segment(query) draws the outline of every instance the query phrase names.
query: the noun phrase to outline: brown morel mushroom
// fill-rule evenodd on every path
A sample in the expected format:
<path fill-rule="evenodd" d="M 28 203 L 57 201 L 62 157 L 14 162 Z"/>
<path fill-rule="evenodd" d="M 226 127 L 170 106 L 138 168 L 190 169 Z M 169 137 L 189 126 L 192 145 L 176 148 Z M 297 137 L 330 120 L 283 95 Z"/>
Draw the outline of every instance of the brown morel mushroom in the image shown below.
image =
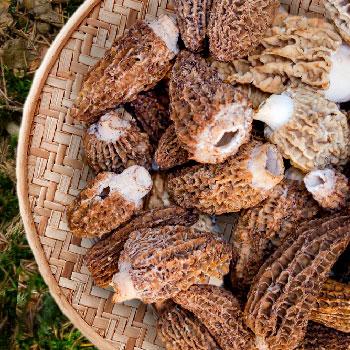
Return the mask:
<path fill-rule="evenodd" d="M 345 206 L 350 194 L 349 182 L 346 176 L 332 169 L 325 169 L 321 170 L 315 170 L 307 174 L 304 178 L 304 182 L 307 189 L 312 195 L 317 202 L 324 208 L 329 209 L 339 209 Z"/>
<path fill-rule="evenodd" d="M 282 157 L 275 146 L 271 144 L 254 141 L 242 146 L 237 155 L 228 159 L 223 164 L 209 165 L 197 165 L 185 168 L 169 176 L 168 187 L 169 193 L 178 205 L 187 208 L 195 208 L 209 214 L 220 214 L 240 211 L 241 209 L 253 207 L 265 199 L 270 195 L 272 189 L 283 179 L 284 167 Z"/>
<path fill-rule="evenodd" d="M 181 291 L 186 290 L 193 284 L 202 283 L 210 276 L 220 278 L 228 272 L 231 258 L 231 247 L 220 239 L 207 232 L 201 232 L 194 229 L 182 226 L 164 226 L 153 228 L 140 229 L 131 233 L 120 256 L 118 267 L 120 271 L 113 276 L 111 285 L 115 291 L 113 301 L 117 302 L 137 298 L 146 303 L 160 302 L 173 297 Z"/>
<path fill-rule="evenodd" d="M 96 178 L 90 182 L 87 186 L 71 204 L 67 207 L 67 216 L 68 226 L 74 235 L 82 237 L 92 237 L 101 236 L 115 229 L 127 221 L 133 216 L 135 212 L 141 209 L 143 204 L 143 199 L 152 188 L 152 183 L 151 176 L 145 168 L 136 165 L 128 168 L 120 174 L 105 172 L 98 174 Z"/>
<path fill-rule="evenodd" d="M 194 285 L 186 291 L 180 293 L 174 297 L 174 301 L 182 307 L 193 313 L 198 319 L 208 330 L 218 343 L 222 350 L 255 350 L 254 342 L 255 338 L 253 334 L 245 325 L 243 321 L 243 317 L 239 302 L 231 293 L 220 287 L 208 285 Z"/>
<path fill-rule="evenodd" d="M 253 112 L 244 93 L 240 90 L 222 82 L 214 70 L 209 67 L 204 59 L 187 51 L 181 51 L 173 67 L 170 85 L 171 113 L 170 117 L 174 121 L 176 133 L 179 141 L 190 154 L 190 158 L 202 163 L 221 163 L 230 156 L 236 153 L 241 145 L 248 141 L 251 132 Z"/>
<path fill-rule="evenodd" d="M 157 326 L 158 332 L 164 343 L 166 350 L 222 350 L 206 328 L 193 314 L 177 305 L 174 304 L 163 312 L 158 320 Z"/>
<path fill-rule="evenodd" d="M 312 198 L 305 188 L 303 184 L 297 181 L 284 180 L 274 187 L 268 198 L 256 206 L 243 211 L 240 215 L 233 237 L 233 246 L 238 255 L 237 263 L 231 267 L 231 279 L 234 290 L 239 292 L 243 297 L 248 291 L 253 279 L 266 259 L 280 246 L 284 238 L 288 236 L 297 226 L 302 221 L 309 220 L 315 216 L 319 209 L 317 203 Z"/>
<path fill-rule="evenodd" d="M 211 5 L 212 0 L 174 0 L 175 10 L 177 16 L 177 20 L 182 40 L 183 40 L 186 47 L 188 49 L 195 52 L 202 51 L 204 47 L 204 43 L 207 31 L 207 22 L 209 18 L 209 13 Z"/>
<path fill-rule="evenodd" d="M 90 126 L 86 131 L 83 137 L 83 144 L 88 164 L 97 173 L 103 171 L 120 172 L 129 166 L 134 165 L 139 165 L 149 169 L 151 164 L 151 146 L 149 140 L 148 135 L 142 132 L 137 126 L 135 121 L 130 114 L 126 112 L 122 107 L 118 109 L 110 111 L 105 114 L 95 123 Z"/>
<path fill-rule="evenodd" d="M 328 279 L 324 284 L 316 302 L 316 308 L 311 311 L 310 319 L 313 321 L 346 333 L 350 333 L 350 284 L 341 283 L 331 279 Z M 350 340 L 349 345 L 350 347 Z"/>
<path fill-rule="evenodd" d="M 271 26 L 279 5 L 279 1 L 275 0 L 248 0 L 244 1 L 236 0 L 215 0 L 213 3 L 209 23 L 208 31 L 210 46 L 210 51 L 215 58 L 221 61 L 232 61 L 235 59 L 244 57 L 251 53 L 259 44 L 269 27 Z"/>
<path fill-rule="evenodd" d="M 336 165 L 345 164 L 349 155 L 349 129 L 346 116 L 341 112 L 336 104 L 327 100 L 320 95 L 312 91 L 304 89 L 289 90 L 281 95 L 273 95 L 266 100 L 254 117 L 256 119 L 264 122 L 268 125 L 265 130 L 265 134 L 271 142 L 277 145 L 284 157 L 291 160 L 292 165 L 306 172 L 312 170 L 319 168 L 323 168 L 329 165 Z"/>
<path fill-rule="evenodd" d="M 182 165 L 188 162 L 189 158 L 188 152 L 184 149 L 180 143 L 176 134 L 174 125 L 171 125 L 162 136 L 159 142 L 155 155 L 155 161 L 161 170 L 167 170 L 172 168 L 176 166 Z"/>
<path fill-rule="evenodd" d="M 129 222 L 96 243 L 90 248 L 85 256 L 85 262 L 96 284 L 101 287 L 108 287 L 112 280 L 114 274 L 118 272 L 118 263 L 120 255 L 131 232 L 143 228 L 149 228 L 174 225 L 191 226 L 198 220 L 198 216 L 192 212 L 181 208 L 172 206 L 168 208 L 155 209 L 142 212 L 136 217 Z"/>
<path fill-rule="evenodd" d="M 302 225 L 286 238 L 284 242 L 260 269 L 253 282 L 244 311 L 246 323 L 257 336 L 257 345 L 273 350 L 293 349 L 300 344 L 305 334 L 308 320 L 312 311 L 315 307 L 317 298 L 332 266 L 350 242 L 350 233 L 349 229 L 350 221 L 349 209 L 346 211 L 326 217 L 309 221 Z"/>
<path fill-rule="evenodd" d="M 89 73 L 71 111 L 73 117 L 84 122 L 89 123 L 96 121 L 103 112 L 120 104 L 134 100 L 139 93 L 153 88 L 166 74 L 172 65 L 171 61 L 178 52 L 177 42 L 178 38 L 178 29 L 171 18 L 164 15 L 150 22 L 138 21 L 119 38 L 113 46 Z"/>

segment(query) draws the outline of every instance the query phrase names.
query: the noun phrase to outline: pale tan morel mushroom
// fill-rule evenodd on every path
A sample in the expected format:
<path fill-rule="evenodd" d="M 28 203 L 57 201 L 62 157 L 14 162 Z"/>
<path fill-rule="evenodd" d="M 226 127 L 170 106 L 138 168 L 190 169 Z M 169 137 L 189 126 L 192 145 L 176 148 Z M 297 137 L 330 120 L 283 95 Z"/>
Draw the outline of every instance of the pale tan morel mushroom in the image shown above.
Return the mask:
<path fill-rule="evenodd" d="M 88 164 L 97 173 L 103 171 L 120 172 L 129 166 L 134 165 L 139 165 L 149 169 L 151 164 L 151 153 L 152 151 L 148 135 L 139 129 L 133 117 L 122 108 L 116 110 L 112 110 L 101 116 L 97 122 L 91 125 L 85 132 L 83 138 L 83 145 Z"/>
<path fill-rule="evenodd" d="M 131 233 L 120 256 L 118 266 L 119 272 L 114 275 L 111 284 L 115 292 L 113 299 L 114 303 L 132 299 L 139 299 L 148 304 L 152 303 L 161 302 L 173 297 L 181 291 L 186 290 L 194 283 L 203 283 L 210 276 L 220 278 L 228 272 L 232 255 L 230 245 L 211 233 L 198 231 L 194 229 L 182 226 L 166 226 L 137 230 Z"/>
<path fill-rule="evenodd" d="M 251 132 L 253 112 L 246 96 L 242 91 L 222 82 L 213 69 L 209 67 L 204 59 L 187 51 L 181 51 L 174 65 L 170 82 L 171 118 L 174 122 L 177 136 L 181 144 L 190 153 L 190 158 L 202 163 L 221 163 L 230 156 L 236 153 L 241 145 L 248 141 Z"/>
<path fill-rule="evenodd" d="M 310 90 L 298 88 L 289 90 L 279 95 L 273 95 L 267 99 L 254 116 L 255 119 L 265 122 L 267 126 L 265 130 L 265 134 L 272 143 L 276 144 L 279 150 L 285 158 L 290 159 L 293 166 L 298 168 L 305 172 L 319 168 L 323 168 L 329 165 L 338 165 L 345 164 L 349 156 L 349 129 L 346 116 L 341 112 L 336 104 L 327 100 L 320 95 Z"/>
<path fill-rule="evenodd" d="M 349 229 L 350 221 L 349 209 L 323 218 L 309 221 L 303 224 L 285 239 L 283 243 L 271 257 L 267 259 L 260 269 L 253 282 L 244 311 L 246 323 L 256 335 L 258 347 L 271 350 L 295 349 L 301 343 L 305 334 L 308 320 L 312 311 L 316 306 L 317 298 L 332 267 L 340 255 L 346 248 L 350 241 L 350 233 Z"/>
<path fill-rule="evenodd" d="M 140 166 L 135 165 L 128 168 L 120 174 L 116 174 L 111 172 L 103 172 L 97 175 L 67 208 L 67 217 L 68 225 L 73 234 L 80 237 L 100 237 L 118 227 L 130 219 L 136 212 L 142 208 L 143 202 L 143 198 L 148 194 L 152 187 L 152 180 L 150 175 L 146 169 Z"/>
<path fill-rule="evenodd" d="M 217 59 L 221 61 L 231 61 L 238 58 L 244 57 L 251 53 L 260 42 L 269 27 L 271 26 L 279 5 L 279 1 L 275 0 L 248 0 L 244 1 L 236 0 L 214 0 L 212 6 L 208 29 L 210 52 Z"/>
<path fill-rule="evenodd" d="M 90 71 L 86 79 L 71 111 L 73 117 L 84 122 L 89 123 L 96 121 L 103 112 L 123 103 L 132 101 L 141 92 L 153 88 L 168 72 L 172 65 L 171 60 L 177 55 L 178 28 L 170 17 L 164 15 L 150 22 L 139 21 L 126 31 L 122 37 L 118 38 L 112 48 L 107 51 L 104 57 Z"/>
<path fill-rule="evenodd" d="M 282 157 L 275 146 L 268 143 L 264 144 L 256 141 L 251 141 L 250 143 L 243 145 L 235 156 L 231 157 L 222 164 L 208 165 L 197 165 L 179 170 L 169 176 L 168 187 L 169 193 L 178 205 L 187 208 L 195 208 L 205 213 L 218 215 L 226 213 L 237 212 L 245 208 L 253 207 L 270 195 L 272 189 L 283 179 L 284 167 Z"/>
<path fill-rule="evenodd" d="M 325 8 L 328 15 L 332 20 L 336 26 L 338 31 L 345 42 L 350 45 L 350 3 L 345 0 L 325 0 L 324 3 Z"/>
<path fill-rule="evenodd" d="M 329 209 L 339 209 L 345 206 L 348 199 L 350 195 L 350 191 L 349 182 L 346 176 L 345 176 L 339 172 L 337 172 L 333 169 L 325 169 L 321 170 L 316 170 L 312 171 L 305 176 L 304 181 L 305 185 L 307 189 L 312 195 L 317 202 L 324 208 Z"/>

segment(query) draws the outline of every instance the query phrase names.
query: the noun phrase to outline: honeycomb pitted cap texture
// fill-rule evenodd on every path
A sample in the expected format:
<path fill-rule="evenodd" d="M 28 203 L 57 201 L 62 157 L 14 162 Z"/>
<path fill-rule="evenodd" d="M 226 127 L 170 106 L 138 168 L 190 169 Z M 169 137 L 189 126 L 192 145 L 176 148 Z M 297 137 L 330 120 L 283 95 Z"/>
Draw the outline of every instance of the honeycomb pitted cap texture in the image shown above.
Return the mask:
<path fill-rule="evenodd" d="M 346 176 L 332 169 L 324 169 L 320 170 L 315 170 L 307 174 L 304 179 L 304 182 L 308 191 L 311 193 L 314 198 L 323 208 L 330 209 L 340 209 L 345 206 L 350 194 L 349 182 Z"/>
<path fill-rule="evenodd" d="M 328 327 L 333 328 L 345 333 L 350 333 L 350 284 L 341 283 L 331 279 L 328 279 L 324 284 L 316 302 L 316 308 L 312 310 L 310 319 L 315 322 L 320 323 Z M 350 339 L 349 341 L 349 347 L 350 345 Z"/>
<path fill-rule="evenodd" d="M 170 91 L 171 109 L 170 116 L 174 123 L 177 136 L 181 144 L 190 153 L 190 158 L 202 163 L 220 163 L 237 152 L 238 148 L 249 140 L 252 124 L 253 113 L 246 95 L 242 91 L 222 82 L 214 69 L 210 68 L 203 58 L 188 51 L 182 51 L 178 56 L 173 68 L 170 83 Z"/>
<path fill-rule="evenodd" d="M 73 234 L 80 237 L 100 237 L 118 227 L 129 220 L 135 213 L 142 208 L 143 203 L 143 199 L 152 188 L 152 182 L 151 177 L 146 169 L 140 166 L 132 166 L 123 171 L 121 174 L 117 174 L 109 172 L 104 172 L 97 175 L 67 208 L 67 217 L 68 225 Z"/>
<path fill-rule="evenodd" d="M 341 332 L 310 321 L 308 325 L 306 334 L 304 339 L 301 345 L 296 350 L 350 350 L 350 334 Z"/>
<path fill-rule="evenodd" d="M 180 165 L 187 163 L 189 159 L 189 155 L 186 149 L 184 149 L 180 143 L 176 134 L 174 125 L 171 125 L 165 132 L 160 139 L 158 145 L 155 155 L 155 161 L 161 170 L 167 170 Z"/>
<path fill-rule="evenodd" d="M 305 334 L 308 320 L 312 311 L 315 307 L 317 298 L 325 281 L 332 267 L 340 255 L 346 248 L 350 241 L 350 233 L 349 229 L 350 221 L 349 209 L 342 212 L 319 219 L 309 221 L 299 226 L 294 233 L 288 236 L 283 243 L 269 259 L 261 267 L 252 284 L 244 311 L 246 323 L 250 327 L 257 337 L 257 344 L 272 350 L 293 349 L 300 344 Z"/>
<path fill-rule="evenodd" d="M 233 237 L 233 246 L 238 255 L 238 259 L 235 265 L 231 269 L 231 279 L 234 290 L 240 291 L 245 294 L 248 291 L 253 279 L 268 256 L 269 256 L 280 246 L 283 239 L 289 235 L 302 221 L 309 220 L 315 216 L 319 210 L 317 203 L 308 192 L 305 188 L 303 184 L 296 181 L 284 180 L 275 186 L 268 198 L 256 206 L 248 209 L 241 212 Z"/>
<path fill-rule="evenodd" d="M 169 193 L 178 205 L 188 208 L 196 208 L 201 211 L 210 214 L 221 214 L 235 212 L 239 211 L 244 208 L 249 208 L 254 206 L 268 197 L 273 187 L 283 180 L 284 167 L 282 157 L 279 153 L 274 145 L 255 141 L 251 141 L 241 147 L 238 153 L 221 164 L 209 165 L 197 165 L 182 169 L 169 176 L 168 187 Z"/>
<path fill-rule="evenodd" d="M 235 59 L 244 57 L 251 53 L 258 45 L 269 27 L 271 26 L 279 5 L 279 1 L 275 0 L 248 0 L 244 1 L 236 0 L 215 0 L 213 3 L 209 21 L 208 32 L 209 37 L 210 51 L 215 58 L 221 61 L 231 61 Z"/>
<path fill-rule="evenodd" d="M 343 41 L 336 31 L 333 25 L 323 18 L 310 18 L 298 16 L 288 16 L 279 13 L 272 28 L 268 30 L 259 47 L 246 59 L 232 61 L 232 73 L 229 80 L 244 84 L 251 83 L 263 91 L 270 93 L 281 93 L 289 87 L 308 86 L 317 90 L 323 90 L 328 88 L 330 83 L 330 74 L 332 67 L 332 54 L 337 51 Z"/>
<path fill-rule="evenodd" d="M 209 276 L 220 278 L 228 272 L 232 251 L 231 246 L 209 232 L 202 232 L 183 226 L 165 226 L 161 227 L 136 230 L 130 234 L 119 260 L 119 272 L 113 276 L 112 285 L 115 291 L 114 300 L 116 302 L 137 298 L 148 304 L 157 302 L 161 302 L 173 297 L 182 290 L 187 290 L 192 284 L 203 283 Z"/>
<path fill-rule="evenodd" d="M 187 49 L 195 52 L 202 51 L 204 47 L 204 42 L 206 37 L 207 29 L 207 24 L 209 16 L 212 0 L 174 0 L 175 10 L 177 16 L 177 20 L 181 37 Z"/>
<path fill-rule="evenodd" d="M 165 310 L 160 317 L 157 324 L 158 333 L 163 341 L 167 350 L 222 350 L 217 344 L 215 340 L 206 328 L 193 314 L 177 305 L 173 305 L 173 306 Z"/>
<path fill-rule="evenodd" d="M 151 164 L 151 147 L 148 136 L 139 129 L 133 117 L 122 108 L 116 110 L 112 110 L 101 116 L 99 120 L 91 125 L 85 132 L 83 138 L 83 145 L 87 161 L 91 168 L 97 173 L 103 171 L 120 172 L 129 166 L 134 165 L 141 165 L 148 169 Z"/>
<path fill-rule="evenodd" d="M 348 1 L 340 0 L 325 0 L 324 3 L 326 11 L 328 15 L 332 20 L 336 26 L 338 31 L 345 42 L 350 45 L 350 4 Z"/>
<path fill-rule="evenodd" d="M 99 241 L 90 248 L 85 256 L 85 263 L 93 277 L 94 280 L 97 285 L 104 288 L 108 287 L 112 280 L 113 275 L 119 271 L 118 266 L 119 257 L 131 232 L 143 228 L 149 228 L 174 225 L 192 226 L 198 219 L 198 215 L 188 210 L 173 206 L 171 207 L 144 211 L 127 223 Z"/>
<path fill-rule="evenodd" d="M 293 106 L 292 114 L 288 120 L 281 126 L 274 129 L 268 126 L 265 131 L 266 135 L 271 142 L 277 145 L 283 156 L 291 161 L 292 165 L 306 172 L 316 169 L 321 169 L 331 165 L 338 165 L 345 164 L 349 156 L 349 129 L 346 116 L 341 112 L 336 104 L 327 100 L 320 95 L 312 91 L 305 89 L 293 89 L 280 96 L 291 99 Z M 267 123 L 271 123 L 275 122 L 278 115 L 271 115 Z M 278 103 L 274 103 L 270 105 L 272 108 Z"/>
<path fill-rule="evenodd" d="M 254 342 L 254 334 L 244 325 L 242 312 L 238 300 L 228 291 L 220 287 L 209 285 L 194 285 L 186 291 L 180 293 L 173 298 L 175 302 L 185 309 L 191 312 L 201 321 L 218 343 L 222 350 L 252 350 L 256 349 Z"/>
<path fill-rule="evenodd" d="M 80 92 L 71 111 L 71 115 L 78 120 L 88 123 L 96 121 L 103 112 L 120 104 L 134 100 L 141 91 L 150 90 L 163 78 L 172 66 L 171 60 L 177 55 L 178 28 L 170 17 L 165 15 L 151 22 L 139 21 L 126 31 L 123 36 L 117 39 L 112 48 L 107 51 L 104 57 L 92 69 L 87 76 Z"/>

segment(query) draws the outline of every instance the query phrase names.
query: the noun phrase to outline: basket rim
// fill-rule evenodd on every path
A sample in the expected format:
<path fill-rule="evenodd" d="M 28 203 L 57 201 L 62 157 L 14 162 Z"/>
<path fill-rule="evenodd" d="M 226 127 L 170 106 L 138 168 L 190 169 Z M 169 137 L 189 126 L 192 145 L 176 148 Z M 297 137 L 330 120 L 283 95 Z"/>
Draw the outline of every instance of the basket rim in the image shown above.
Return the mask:
<path fill-rule="evenodd" d="M 24 106 L 17 150 L 16 172 L 17 182 L 17 195 L 19 202 L 20 214 L 23 222 L 27 240 L 38 265 L 39 271 L 48 287 L 50 292 L 61 311 L 83 335 L 91 341 L 97 348 L 108 350 L 114 350 L 116 347 L 107 341 L 91 328 L 82 318 L 69 302 L 60 289 L 57 282 L 52 273 L 41 244 L 34 222 L 29 200 L 28 171 L 28 156 L 29 138 L 37 104 L 32 102 L 38 100 L 49 73 L 62 49 L 73 33 L 94 7 L 98 5 L 102 0 L 86 0 L 74 13 L 61 30 L 49 48 L 39 68 L 35 74 L 32 85 Z"/>

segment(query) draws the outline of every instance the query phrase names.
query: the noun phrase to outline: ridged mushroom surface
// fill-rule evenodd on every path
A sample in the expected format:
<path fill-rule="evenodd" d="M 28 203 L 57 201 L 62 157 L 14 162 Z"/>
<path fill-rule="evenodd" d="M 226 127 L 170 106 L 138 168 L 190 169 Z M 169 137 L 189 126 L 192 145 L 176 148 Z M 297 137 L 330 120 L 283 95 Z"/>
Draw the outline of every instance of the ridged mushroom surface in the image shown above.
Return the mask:
<path fill-rule="evenodd" d="M 186 290 L 194 283 L 203 283 L 210 276 L 221 278 L 229 271 L 229 266 L 232 255 L 230 246 L 219 238 L 208 232 L 201 232 L 194 229 L 182 226 L 166 226 L 153 228 L 140 229 L 131 233 L 120 256 L 118 267 L 120 271 L 113 276 L 111 286 L 115 289 L 114 303 L 137 298 L 146 303 L 161 302 L 173 297 L 181 291 Z"/>
<path fill-rule="evenodd" d="M 220 287 L 209 285 L 194 285 L 186 291 L 180 293 L 173 299 L 177 304 L 193 313 L 205 326 L 218 343 L 222 350 L 255 350 L 254 340 L 255 338 L 252 332 L 244 324 L 239 302 L 230 292 Z"/>
<path fill-rule="evenodd" d="M 179 170 L 169 176 L 168 187 L 169 193 L 178 205 L 188 208 L 196 208 L 201 211 L 210 214 L 221 214 L 241 211 L 241 209 L 253 207 L 265 199 L 270 195 L 272 189 L 283 179 L 284 167 L 282 158 L 274 145 L 255 141 L 251 141 L 241 147 L 238 153 L 221 164 L 209 165 L 197 165 Z"/>
<path fill-rule="evenodd" d="M 123 171 L 121 174 L 117 174 L 109 172 L 103 172 L 97 175 L 67 208 L 67 217 L 68 225 L 73 234 L 80 237 L 100 237 L 118 227 L 129 220 L 135 213 L 142 208 L 144 198 L 152 188 L 152 180 L 150 175 L 146 169 L 140 166 L 132 166 Z"/>
<path fill-rule="evenodd" d="M 263 264 L 253 282 L 244 311 L 246 323 L 256 335 L 259 346 L 274 350 L 294 349 L 301 343 L 306 331 L 307 324 L 312 311 L 316 305 L 317 298 L 325 281 L 334 263 L 350 242 L 350 234 L 349 227 L 350 221 L 349 210 L 326 217 L 309 221 L 302 225 L 292 234 L 288 236 L 276 252 Z"/>
<path fill-rule="evenodd" d="M 325 0 L 324 3 L 325 8 L 328 15 L 332 20 L 335 24 L 342 38 L 346 42 L 350 45 L 350 4 L 348 1 L 340 0 Z"/>
<path fill-rule="evenodd" d="M 84 134 L 83 139 L 83 145 L 87 161 L 90 167 L 97 173 L 103 171 L 120 172 L 129 166 L 134 165 L 139 165 L 149 169 L 151 164 L 151 147 L 148 135 L 139 129 L 133 117 L 122 108 L 116 110 L 112 110 L 101 116 L 99 120 L 91 125 Z"/>
<path fill-rule="evenodd" d="M 210 16 L 208 32 L 211 54 L 217 59 L 221 61 L 231 61 L 235 59 L 244 57 L 251 53 L 259 44 L 267 30 L 271 26 L 279 5 L 279 1 L 275 0 L 248 0 L 244 1 L 236 0 L 214 0 Z"/>
<path fill-rule="evenodd" d="M 71 115 L 78 120 L 88 123 L 96 121 L 103 112 L 120 104 L 134 100 L 139 93 L 153 88 L 166 74 L 172 66 L 171 60 L 175 57 L 178 52 L 177 42 L 178 38 L 178 28 L 170 17 L 164 15 L 150 22 L 142 21 L 137 22 L 122 35 L 106 53 L 104 57 L 91 69 L 84 82 L 80 92 L 71 111 Z"/>
<path fill-rule="evenodd" d="M 243 92 L 221 81 L 215 70 L 211 69 L 203 58 L 188 51 L 182 51 L 179 55 L 172 70 L 170 85 L 171 112 L 170 116 L 174 123 L 177 136 L 181 144 L 190 153 L 190 158 L 202 163 L 220 163 L 237 152 L 239 147 L 249 140 L 252 123 L 253 112 L 247 98 Z"/>

